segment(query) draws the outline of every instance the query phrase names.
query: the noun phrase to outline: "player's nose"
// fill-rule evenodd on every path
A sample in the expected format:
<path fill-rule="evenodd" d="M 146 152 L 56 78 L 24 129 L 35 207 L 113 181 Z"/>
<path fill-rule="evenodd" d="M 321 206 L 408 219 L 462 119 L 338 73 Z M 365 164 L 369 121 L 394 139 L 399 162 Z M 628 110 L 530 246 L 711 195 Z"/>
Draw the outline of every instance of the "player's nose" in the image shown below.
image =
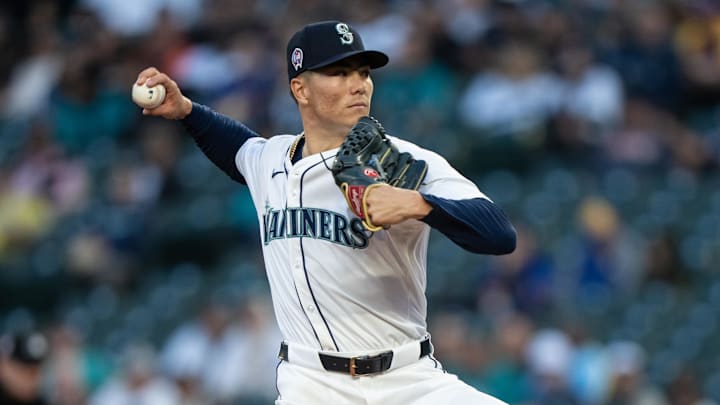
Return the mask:
<path fill-rule="evenodd" d="M 351 92 L 354 94 L 365 94 L 368 90 L 368 86 L 367 77 L 362 73 L 358 71 L 354 71 L 350 74 L 349 79 Z"/>

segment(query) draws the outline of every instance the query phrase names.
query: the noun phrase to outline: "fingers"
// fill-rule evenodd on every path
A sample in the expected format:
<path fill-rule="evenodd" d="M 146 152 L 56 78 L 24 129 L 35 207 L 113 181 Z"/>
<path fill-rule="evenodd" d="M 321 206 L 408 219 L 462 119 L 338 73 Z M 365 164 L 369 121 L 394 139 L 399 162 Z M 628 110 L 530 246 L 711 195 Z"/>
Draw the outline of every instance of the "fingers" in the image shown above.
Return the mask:
<path fill-rule="evenodd" d="M 152 87 L 161 84 L 165 87 L 166 91 L 166 99 L 171 98 L 177 95 L 181 95 L 179 87 L 176 82 L 164 73 L 159 72 L 149 77 L 148 77 L 145 83 L 148 87 Z"/>
<path fill-rule="evenodd" d="M 158 69 L 154 67 L 149 67 L 140 72 L 136 80 L 136 84 L 141 85 L 148 79 L 160 73 Z"/>
<path fill-rule="evenodd" d="M 391 203 L 390 193 L 392 193 L 392 187 L 386 184 L 380 184 L 367 191 L 366 206 L 366 228 L 368 224 L 375 229 L 370 229 L 374 231 L 386 226 L 399 222 L 402 218 L 395 218 L 396 214 Z"/>
<path fill-rule="evenodd" d="M 164 73 L 160 72 L 156 67 L 150 67 L 140 72 L 136 80 L 136 84 L 141 85 L 145 82 L 148 87 L 152 87 L 158 84 L 163 84 L 167 89 L 168 85 L 175 86 L 177 85 L 169 76 Z"/>
<path fill-rule="evenodd" d="M 374 187 L 371 194 L 368 195 L 366 206 L 367 217 L 372 224 L 384 226 L 396 224 L 412 218 L 419 219 L 427 215 L 432 208 L 424 199 L 420 193 L 414 190 L 408 190 L 384 185 L 381 187 Z"/>
<path fill-rule="evenodd" d="M 158 84 L 163 84 L 167 88 L 169 84 L 175 85 L 175 82 L 170 79 L 166 74 L 158 72 L 158 73 L 149 77 L 145 82 L 148 87 L 152 87 Z"/>
<path fill-rule="evenodd" d="M 149 87 L 153 87 L 161 83 L 165 88 L 165 98 L 162 104 L 155 108 L 151 109 L 142 109 L 142 114 L 148 116 L 158 116 L 169 119 L 181 119 L 188 115 L 192 109 L 192 101 L 183 95 L 176 82 L 166 74 L 153 67 L 148 67 L 139 73 L 135 83 L 138 85 L 145 85 Z"/>

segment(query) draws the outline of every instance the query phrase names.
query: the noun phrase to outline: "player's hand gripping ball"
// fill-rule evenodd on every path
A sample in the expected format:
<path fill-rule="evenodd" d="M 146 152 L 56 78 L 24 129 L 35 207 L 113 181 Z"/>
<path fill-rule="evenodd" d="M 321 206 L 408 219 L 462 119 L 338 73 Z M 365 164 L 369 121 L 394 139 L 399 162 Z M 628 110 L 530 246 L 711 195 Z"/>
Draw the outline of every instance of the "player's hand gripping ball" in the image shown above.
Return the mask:
<path fill-rule="evenodd" d="M 166 88 L 161 84 L 156 85 L 148 88 L 146 84 L 138 85 L 135 83 L 132 88 L 132 100 L 141 107 L 147 109 L 152 109 L 157 107 L 163 103 L 166 95 Z"/>

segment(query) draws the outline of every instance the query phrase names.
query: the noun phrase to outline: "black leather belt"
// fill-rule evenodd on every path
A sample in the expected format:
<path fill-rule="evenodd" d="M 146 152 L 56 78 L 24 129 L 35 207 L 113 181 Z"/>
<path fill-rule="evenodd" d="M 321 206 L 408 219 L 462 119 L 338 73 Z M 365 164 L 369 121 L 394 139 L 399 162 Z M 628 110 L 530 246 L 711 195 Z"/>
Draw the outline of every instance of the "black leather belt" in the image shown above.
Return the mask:
<path fill-rule="evenodd" d="M 323 353 L 319 353 L 319 357 L 325 370 L 337 372 L 348 373 L 352 376 L 373 374 L 383 372 L 388 370 L 392 364 L 393 354 L 392 350 L 369 356 L 358 356 L 349 358 L 345 357 L 335 356 Z M 419 343 L 420 347 L 420 352 L 419 359 L 428 355 L 431 353 L 431 348 L 430 339 L 428 337 Z M 285 342 L 282 342 L 278 357 L 285 361 L 289 361 L 288 346 Z"/>

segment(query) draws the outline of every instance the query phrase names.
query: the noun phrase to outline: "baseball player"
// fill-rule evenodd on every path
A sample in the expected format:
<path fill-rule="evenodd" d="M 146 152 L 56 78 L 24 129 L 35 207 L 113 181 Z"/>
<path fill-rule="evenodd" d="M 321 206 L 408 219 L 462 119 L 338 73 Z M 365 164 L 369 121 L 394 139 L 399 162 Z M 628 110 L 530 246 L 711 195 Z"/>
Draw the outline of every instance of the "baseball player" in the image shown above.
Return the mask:
<path fill-rule="evenodd" d="M 260 223 L 262 247 L 276 318 L 284 339 L 281 344 L 277 374 L 278 404 L 500 404 L 504 403 L 471 387 L 445 371 L 433 355 L 426 323 L 426 256 L 430 228 L 435 228 L 467 251 L 488 254 L 506 254 L 515 250 L 515 231 L 503 212 L 469 180 L 461 176 L 442 156 L 395 137 L 386 137 L 400 153 L 426 163 L 427 171 L 417 190 L 377 183 L 362 198 L 365 218 L 361 218 L 337 185 L 331 167 L 350 130 L 370 112 L 373 84 L 369 72 L 388 63 L 385 53 L 365 49 L 360 35 L 345 22 L 325 21 L 305 26 L 289 39 L 286 55 L 289 87 L 299 109 L 304 131 L 296 135 L 276 135 L 266 140 L 247 127 L 185 97 L 171 78 L 151 67 L 138 74 L 137 85 L 165 85 L 167 92 L 164 102 L 157 108 L 143 110 L 143 114 L 180 120 L 208 158 L 233 179 L 249 187 Z"/>

